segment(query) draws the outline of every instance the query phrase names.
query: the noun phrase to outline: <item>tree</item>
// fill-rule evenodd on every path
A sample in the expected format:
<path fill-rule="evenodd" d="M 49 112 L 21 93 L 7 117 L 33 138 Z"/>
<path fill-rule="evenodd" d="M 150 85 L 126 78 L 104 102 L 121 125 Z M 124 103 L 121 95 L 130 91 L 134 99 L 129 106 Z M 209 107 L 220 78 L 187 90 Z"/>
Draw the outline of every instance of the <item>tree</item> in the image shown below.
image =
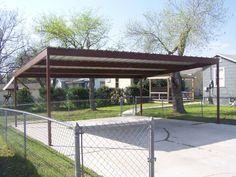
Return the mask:
<path fill-rule="evenodd" d="M 166 7 L 160 13 L 154 12 L 149 12 L 144 15 L 144 22 L 137 21 L 129 23 L 127 27 L 127 36 L 133 39 L 137 47 L 142 47 L 143 50 L 149 52 L 154 52 L 165 53 L 171 55 L 176 54 L 180 56 L 183 56 L 186 50 L 195 48 L 204 47 L 210 42 L 208 41 L 215 39 L 215 38 L 220 26 L 224 23 L 226 11 L 224 7 L 224 0 L 169 0 Z M 184 113 L 185 111 L 182 98 L 181 89 L 182 88 L 181 83 L 182 79 L 179 72 L 171 73 L 171 86 L 173 105 L 174 110 L 180 113 Z"/>
<path fill-rule="evenodd" d="M 43 16 L 39 21 L 36 27 L 36 32 L 42 35 L 46 42 L 50 42 L 51 46 L 52 45 L 69 48 L 68 47 L 79 49 L 99 49 L 105 45 L 108 37 L 107 35 L 109 30 L 109 26 L 102 17 L 95 16 L 91 10 L 87 10 L 78 14 L 72 15 L 68 18 L 63 17 L 54 15 Z M 91 110 L 96 110 L 95 102 L 94 97 L 94 78 L 90 78 L 89 83 L 89 90 L 90 106 Z"/>
<path fill-rule="evenodd" d="M 19 68 L 21 67 L 34 57 L 35 55 L 46 47 L 44 44 L 35 42 L 31 43 L 27 42 L 23 48 L 18 51 L 16 55 L 14 60 L 15 64 L 15 68 Z M 45 82 L 46 82 L 44 78 L 36 78 L 36 80 L 40 85 L 42 88 L 45 87 Z"/>
<path fill-rule="evenodd" d="M 24 47 L 23 37 L 24 37 L 23 33 L 21 30 L 22 19 L 21 19 L 16 11 L 12 11 L 0 9 L 0 81 L 2 81 L 8 73 L 12 71 L 16 68 L 15 63 L 14 56 L 15 58 L 16 53 Z"/>

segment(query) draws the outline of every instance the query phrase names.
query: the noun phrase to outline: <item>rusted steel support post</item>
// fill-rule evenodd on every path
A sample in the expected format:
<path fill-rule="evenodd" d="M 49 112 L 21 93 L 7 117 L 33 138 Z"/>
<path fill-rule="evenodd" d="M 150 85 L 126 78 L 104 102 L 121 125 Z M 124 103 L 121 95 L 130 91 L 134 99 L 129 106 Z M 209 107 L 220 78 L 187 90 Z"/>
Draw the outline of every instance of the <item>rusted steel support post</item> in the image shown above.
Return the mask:
<path fill-rule="evenodd" d="M 51 87 L 50 72 L 50 57 L 48 53 L 47 52 L 46 63 L 46 99 L 47 115 L 49 117 L 51 117 Z M 51 125 L 51 121 L 48 121 L 48 145 L 51 146 L 52 144 Z"/>
<path fill-rule="evenodd" d="M 14 109 L 17 109 L 17 78 L 14 78 Z M 17 127 L 17 116 L 15 112 L 15 127 Z"/>
<path fill-rule="evenodd" d="M 219 60 L 218 63 L 216 65 L 216 78 L 217 92 L 217 118 L 216 123 L 219 124 L 220 122 L 220 93 L 219 78 Z"/>
<path fill-rule="evenodd" d="M 143 99 L 142 92 L 143 88 L 142 84 L 143 86 L 142 81 L 142 77 L 140 80 L 140 114 L 142 117 L 143 113 L 143 107 L 142 109 L 143 105 L 142 106 L 143 103 Z"/>

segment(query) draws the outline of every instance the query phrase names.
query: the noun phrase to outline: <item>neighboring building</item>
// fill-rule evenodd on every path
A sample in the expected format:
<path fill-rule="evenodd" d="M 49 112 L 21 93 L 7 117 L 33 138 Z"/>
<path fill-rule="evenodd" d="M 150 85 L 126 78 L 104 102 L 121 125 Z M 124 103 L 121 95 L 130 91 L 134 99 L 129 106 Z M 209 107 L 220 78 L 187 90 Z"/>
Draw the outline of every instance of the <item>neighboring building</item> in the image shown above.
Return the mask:
<path fill-rule="evenodd" d="M 133 79 L 116 78 L 115 78 L 107 78 L 109 79 L 105 79 L 105 86 L 109 87 L 110 88 L 118 88 L 125 89 L 127 87 L 131 86 L 133 82 Z"/>
<path fill-rule="evenodd" d="M 6 84 L 0 84 L 0 105 L 5 104 L 7 104 L 12 105 L 13 103 L 13 91 L 14 89 L 13 84 L 10 85 L 7 90 L 3 90 L 3 89 Z M 18 82 L 18 89 L 21 89 L 25 87 L 29 89 L 33 97 L 37 99 L 38 97 L 39 99 L 39 89 L 41 88 L 40 84 L 36 82 L 30 83 L 29 83 L 22 85 L 22 83 Z M 6 97 L 9 97 L 8 101 L 6 101 Z"/>
<path fill-rule="evenodd" d="M 184 82 L 184 91 L 182 91 L 183 99 L 188 100 L 194 100 L 194 98 L 199 97 L 202 95 L 202 70 L 201 68 L 198 68 L 189 70 L 183 71 L 181 71 L 181 75 Z M 165 75 L 163 76 L 159 76 L 147 78 L 149 79 L 149 95 L 152 96 L 157 97 L 155 98 L 159 99 L 171 100 L 171 88 L 170 81 L 171 83 L 170 77 L 169 75 Z"/>
<path fill-rule="evenodd" d="M 56 82 L 56 87 L 61 88 L 73 87 L 77 87 L 88 88 L 89 84 L 89 79 L 87 78 L 81 78 L 79 79 L 57 79 Z M 101 87 L 105 86 L 105 79 L 101 78 L 97 78 L 96 80 L 95 78 L 95 89 L 97 89 Z"/>
<path fill-rule="evenodd" d="M 214 56 L 220 59 L 219 66 L 219 77 L 220 95 L 221 99 L 220 100 L 221 104 L 229 104 L 230 99 L 230 97 L 232 102 L 232 98 L 236 98 L 236 55 L 219 54 L 219 55 Z M 203 86 L 204 90 L 203 92 L 203 96 L 206 97 L 212 96 L 213 98 L 216 97 L 216 88 L 215 90 L 216 84 L 216 67 L 217 66 L 214 65 L 207 67 L 204 68 L 203 73 Z M 212 81 L 212 83 L 213 88 L 209 90 L 209 86 Z M 213 99 L 214 104 L 215 103 L 215 99 Z"/>

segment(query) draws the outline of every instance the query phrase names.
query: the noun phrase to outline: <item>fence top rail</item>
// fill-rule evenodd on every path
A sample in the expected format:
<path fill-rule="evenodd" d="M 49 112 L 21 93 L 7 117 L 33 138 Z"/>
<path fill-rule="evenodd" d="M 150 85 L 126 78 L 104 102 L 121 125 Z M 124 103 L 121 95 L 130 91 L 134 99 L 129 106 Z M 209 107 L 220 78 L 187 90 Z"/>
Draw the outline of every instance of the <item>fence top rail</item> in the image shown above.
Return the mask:
<path fill-rule="evenodd" d="M 54 119 L 44 116 L 28 112 L 14 109 L 4 108 L 0 108 L 0 110 L 11 112 L 19 113 L 32 116 L 46 120 L 59 124 L 63 126 L 65 126 L 71 129 L 74 129 L 75 128 L 74 125 L 67 123 L 58 121 Z"/>
<path fill-rule="evenodd" d="M 129 117 L 115 117 L 109 118 L 93 119 L 89 120 L 71 121 L 70 123 L 75 125 L 77 124 L 81 127 L 88 127 L 86 128 L 93 127 L 115 127 L 119 126 L 136 125 L 144 125 L 151 122 L 152 118 L 151 117 L 137 116 L 131 116 Z"/>

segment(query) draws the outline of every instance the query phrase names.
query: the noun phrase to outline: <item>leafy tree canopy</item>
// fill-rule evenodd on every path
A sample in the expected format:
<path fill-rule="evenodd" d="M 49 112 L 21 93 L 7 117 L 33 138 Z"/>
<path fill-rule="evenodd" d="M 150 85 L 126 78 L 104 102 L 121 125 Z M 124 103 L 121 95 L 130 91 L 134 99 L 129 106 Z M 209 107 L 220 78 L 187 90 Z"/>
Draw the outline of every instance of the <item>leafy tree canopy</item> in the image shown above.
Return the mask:
<path fill-rule="evenodd" d="M 110 27 L 106 20 L 101 17 L 94 15 L 93 10 L 85 10 L 84 12 L 78 13 L 73 14 L 67 17 L 54 15 L 45 15 L 41 17 L 38 21 L 35 29 L 37 33 L 43 36 L 46 42 L 50 42 L 51 46 L 52 45 L 69 48 L 68 47 L 74 48 L 87 49 L 93 48 L 94 49 L 98 49 L 102 47 L 106 44 L 106 40 L 108 39 L 108 34 Z"/>

